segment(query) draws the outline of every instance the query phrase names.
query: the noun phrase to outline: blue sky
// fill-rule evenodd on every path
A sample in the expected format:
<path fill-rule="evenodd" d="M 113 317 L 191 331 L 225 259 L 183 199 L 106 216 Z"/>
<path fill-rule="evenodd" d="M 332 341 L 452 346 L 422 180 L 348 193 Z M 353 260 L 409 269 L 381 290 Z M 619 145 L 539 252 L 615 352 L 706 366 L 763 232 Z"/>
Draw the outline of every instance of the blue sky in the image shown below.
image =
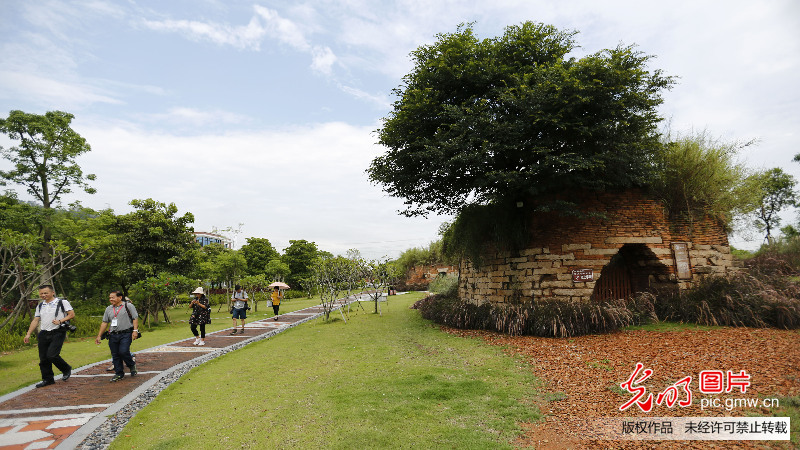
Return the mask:
<path fill-rule="evenodd" d="M 78 160 L 86 172 L 97 174 L 97 194 L 76 196 L 87 206 L 128 212 L 130 199 L 151 197 L 195 214 L 197 231 L 240 226 L 239 245 L 249 236 L 266 237 L 281 251 L 291 238 L 316 241 L 320 247 L 338 254 L 354 246 L 370 257 L 397 256 L 401 250 L 436 240 L 438 227 L 448 217 L 406 218 L 396 214 L 403 204 L 368 183 L 364 171 L 372 159 L 383 152 L 374 133 L 393 102 L 392 91 L 411 68 L 409 53 L 420 45 L 433 42 L 437 33 L 454 31 L 460 22 L 474 22 L 478 37 L 500 36 L 505 26 L 531 20 L 580 31 L 578 56 L 623 44 L 636 44 L 642 52 L 658 56 L 650 65 L 680 78 L 676 87 L 666 94 L 662 112 L 676 131 L 704 129 L 724 139 L 759 139 L 759 144 L 741 155 L 752 168 L 782 167 L 800 179 L 800 164 L 790 161 L 799 150 L 800 108 L 800 5 L 795 1 L 676 1 L 672 2 L 495 0 L 491 2 L 416 0 L 401 1 L 313 0 L 304 2 L 216 0 L 156 1 L 125 0 L 47 1 L 0 0 L 0 115 L 16 109 L 38 113 L 58 109 L 76 114 L 72 127 L 87 139 L 94 150 Z M 758 245 L 759 238 L 749 243 L 736 236 L 733 243 L 743 247 Z"/>

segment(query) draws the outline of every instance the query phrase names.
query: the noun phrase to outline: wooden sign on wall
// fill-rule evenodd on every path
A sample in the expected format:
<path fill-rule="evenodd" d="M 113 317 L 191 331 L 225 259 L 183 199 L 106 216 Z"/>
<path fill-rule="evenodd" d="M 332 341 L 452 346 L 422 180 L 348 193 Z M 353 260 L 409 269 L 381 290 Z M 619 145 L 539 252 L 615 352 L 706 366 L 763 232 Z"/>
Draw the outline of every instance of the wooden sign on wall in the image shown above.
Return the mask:
<path fill-rule="evenodd" d="M 677 273 L 678 279 L 691 279 L 692 277 L 687 243 L 672 243 L 672 248 L 674 256 L 674 261 Z"/>

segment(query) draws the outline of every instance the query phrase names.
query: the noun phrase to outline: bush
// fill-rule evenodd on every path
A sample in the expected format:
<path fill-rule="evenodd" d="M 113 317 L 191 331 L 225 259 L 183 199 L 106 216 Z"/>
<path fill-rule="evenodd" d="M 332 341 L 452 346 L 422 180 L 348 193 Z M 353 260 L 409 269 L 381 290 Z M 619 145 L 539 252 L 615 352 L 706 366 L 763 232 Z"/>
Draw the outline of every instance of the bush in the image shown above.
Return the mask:
<path fill-rule="evenodd" d="M 708 277 L 703 279 L 692 289 L 659 300 L 656 305 L 656 313 L 661 320 L 694 323 L 704 325 L 742 326 L 761 328 L 769 327 L 787 329 L 800 328 L 800 301 L 798 297 L 800 290 L 796 284 L 781 280 L 776 283 L 769 283 L 773 275 L 758 272 L 761 270 L 773 271 L 785 266 L 775 259 L 761 261 L 775 266 L 770 267 L 766 264 L 759 264 L 758 269 L 750 273 L 739 273 L 724 277 Z"/>
<path fill-rule="evenodd" d="M 709 325 L 768 327 L 791 329 L 800 328 L 800 286 L 795 279 L 800 267 L 800 239 L 791 237 L 763 247 L 752 257 L 745 261 L 746 272 L 734 274 L 724 277 L 708 277 L 703 279 L 692 289 L 673 296 L 660 299 L 657 305 L 657 316 L 664 320 L 671 320 Z"/>
<path fill-rule="evenodd" d="M 795 275 L 800 271 L 800 237 L 790 237 L 779 240 L 767 245 L 762 246 L 754 256 L 746 261 L 746 266 L 751 272 L 755 272 L 756 276 L 760 275 L 769 277 L 774 282 L 776 277 Z"/>
<path fill-rule="evenodd" d="M 547 337 L 567 337 L 613 331 L 629 325 L 634 325 L 655 319 L 653 301 L 653 297 L 648 294 L 642 294 L 631 300 L 617 300 L 599 303 L 557 300 L 542 300 L 531 303 L 516 305 L 490 304 L 477 305 L 454 298 L 440 295 L 432 295 L 416 303 L 413 307 L 420 310 L 422 317 L 443 325 L 464 329 L 476 329 L 496 331 L 512 335 L 531 335 Z"/>
<path fill-rule="evenodd" d="M 439 276 L 429 283 L 428 290 L 436 294 L 440 294 L 444 296 L 455 297 L 458 291 L 458 276 L 452 275 L 447 275 L 445 276 Z"/>
<path fill-rule="evenodd" d="M 211 294 L 207 295 L 209 302 L 210 306 L 220 305 L 223 304 L 227 304 L 229 299 L 231 295 L 226 293 L 221 293 L 219 294 Z"/>
<path fill-rule="evenodd" d="M 25 346 L 23 339 L 31 322 L 29 317 L 24 320 L 18 320 L 16 324 L 12 327 L 7 327 L 0 331 L 0 352 L 5 352 L 19 349 Z M 94 337 L 99 329 L 101 321 L 101 317 L 92 317 L 83 313 L 76 308 L 76 317 L 71 320 L 71 324 L 77 327 L 77 331 L 69 333 L 69 338 Z M 35 345 L 38 331 L 33 331 L 30 342 Z"/>
<path fill-rule="evenodd" d="M 298 290 L 289 289 L 289 290 L 284 291 L 284 300 L 288 300 L 292 299 L 303 298 L 307 297 L 307 293 L 302 291 Z"/>

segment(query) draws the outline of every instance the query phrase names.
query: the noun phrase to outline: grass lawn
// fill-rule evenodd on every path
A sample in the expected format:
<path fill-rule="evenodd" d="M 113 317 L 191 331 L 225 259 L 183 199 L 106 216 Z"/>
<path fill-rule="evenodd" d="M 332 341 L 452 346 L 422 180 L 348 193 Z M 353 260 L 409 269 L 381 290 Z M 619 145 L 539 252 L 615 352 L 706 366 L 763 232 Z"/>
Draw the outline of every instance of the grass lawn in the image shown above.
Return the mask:
<path fill-rule="evenodd" d="M 41 377 L 38 365 L 38 351 L 34 341 L 24 349 L 0 355 L 0 371 L 3 375 L 0 379 L 0 396 L 40 381 Z M 187 338 L 192 337 L 188 322 L 191 310 L 183 305 L 170 311 L 171 324 L 160 323 L 150 328 L 139 326 L 143 334 L 141 341 L 133 341 L 132 352 Z M 111 358 L 107 341 L 103 341 L 99 346 L 94 343 L 94 337 L 86 338 L 68 338 L 61 352 L 62 357 L 75 368 Z M 206 326 L 207 333 L 231 327 L 233 322 L 224 305 L 218 313 L 219 306 L 212 306 L 212 323 Z M 320 304 L 319 298 L 312 299 L 300 299 L 284 300 L 281 305 L 281 314 Z M 259 302 L 258 312 L 250 311 L 248 315 L 248 321 L 260 319 L 273 316 L 272 309 L 266 307 L 266 302 Z M 56 369 L 56 380 L 61 377 Z"/>
<path fill-rule="evenodd" d="M 401 448 L 507 448 L 520 431 L 518 422 L 536 420 L 540 415 L 531 404 L 538 382 L 524 362 L 478 340 L 456 337 L 444 333 L 407 307 L 422 296 L 416 293 L 397 296 L 383 306 L 383 316 L 374 315 L 369 304 L 353 309 L 346 324 L 337 316 L 330 323 L 314 320 L 201 365 L 162 392 L 151 404 L 135 415 L 113 444 L 111 448 Z"/>

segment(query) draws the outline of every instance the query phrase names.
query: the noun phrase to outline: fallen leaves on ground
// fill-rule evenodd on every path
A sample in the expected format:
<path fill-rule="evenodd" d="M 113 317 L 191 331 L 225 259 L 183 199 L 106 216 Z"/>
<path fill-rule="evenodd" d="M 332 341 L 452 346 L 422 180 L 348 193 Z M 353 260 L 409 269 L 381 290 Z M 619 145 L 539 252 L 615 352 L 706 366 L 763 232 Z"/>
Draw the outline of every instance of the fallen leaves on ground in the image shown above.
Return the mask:
<path fill-rule="evenodd" d="M 754 415 L 771 416 L 767 408 L 735 408 L 729 411 L 725 407 L 701 409 L 701 399 L 718 397 L 723 406 L 726 398 L 774 398 L 800 395 L 800 332 L 792 330 L 737 328 L 689 329 L 670 331 L 651 331 L 635 330 L 570 338 L 513 337 L 492 332 L 444 328 L 447 332 L 458 335 L 483 338 L 489 344 L 503 346 L 508 353 L 519 356 L 529 363 L 535 375 L 545 383 L 539 406 L 546 420 L 524 425 L 525 433 L 514 445 L 521 447 L 552 448 L 652 448 L 656 445 L 660 448 L 759 448 L 788 445 L 777 441 L 593 441 L 590 436 L 576 436 L 575 424 L 593 418 L 628 417 L 727 417 Z M 618 408 L 634 396 L 618 386 L 631 376 L 638 361 L 654 371 L 652 376 L 640 385 L 655 396 L 686 376 L 692 376 L 693 403 L 689 407 L 654 405 L 651 413 L 644 413 L 635 405 L 623 412 Z M 742 369 L 752 377 L 745 393 L 737 389 L 728 394 L 701 394 L 698 388 L 698 376 L 704 370 L 731 371 L 738 374 Z"/>

